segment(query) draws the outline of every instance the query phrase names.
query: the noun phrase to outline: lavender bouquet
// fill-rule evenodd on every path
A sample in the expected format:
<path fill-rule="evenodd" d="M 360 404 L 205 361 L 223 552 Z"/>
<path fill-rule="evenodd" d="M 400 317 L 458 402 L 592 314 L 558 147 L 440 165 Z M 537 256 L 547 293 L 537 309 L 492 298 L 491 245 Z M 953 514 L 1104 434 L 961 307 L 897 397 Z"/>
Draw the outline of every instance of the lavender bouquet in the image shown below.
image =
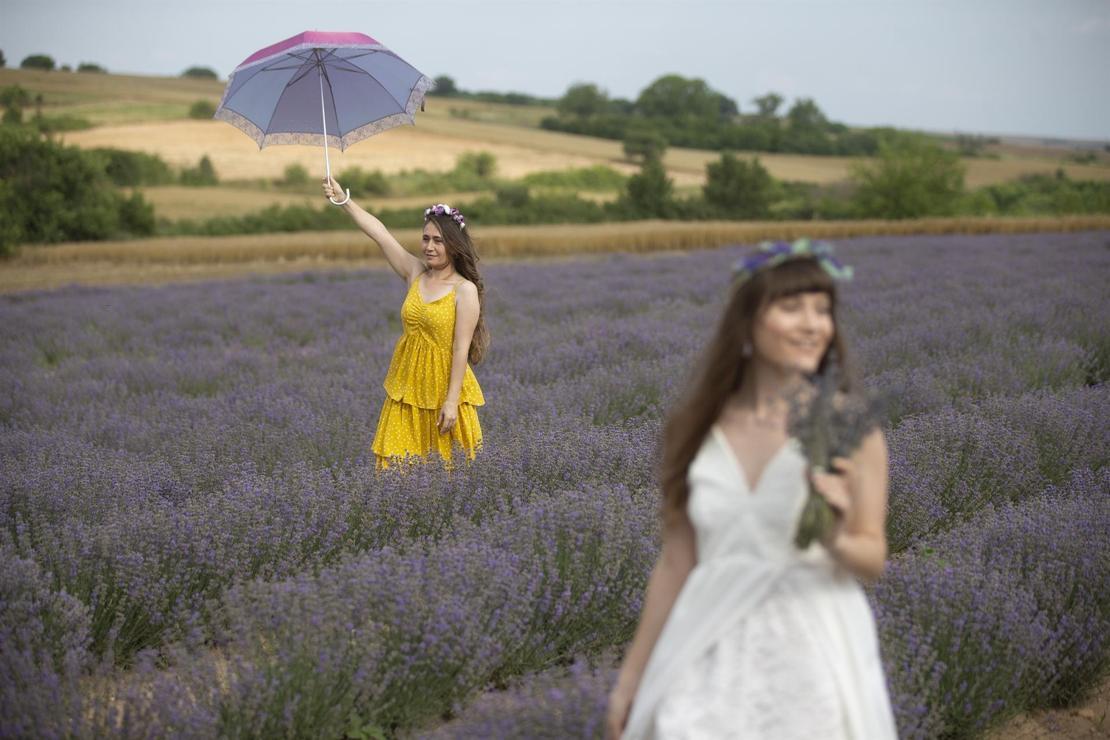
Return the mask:
<path fill-rule="evenodd" d="M 866 434 L 878 426 L 882 418 L 880 399 L 871 395 L 838 393 L 839 372 L 835 362 L 829 361 L 825 371 L 812 377 L 810 381 L 789 398 L 788 432 L 800 443 L 809 468 L 827 472 L 831 470 L 831 460 L 836 457 L 848 457 L 858 448 Z M 800 516 L 794 542 L 798 548 L 805 549 L 814 541 L 826 536 L 835 523 L 835 515 L 831 507 L 809 481 L 808 496 Z"/>

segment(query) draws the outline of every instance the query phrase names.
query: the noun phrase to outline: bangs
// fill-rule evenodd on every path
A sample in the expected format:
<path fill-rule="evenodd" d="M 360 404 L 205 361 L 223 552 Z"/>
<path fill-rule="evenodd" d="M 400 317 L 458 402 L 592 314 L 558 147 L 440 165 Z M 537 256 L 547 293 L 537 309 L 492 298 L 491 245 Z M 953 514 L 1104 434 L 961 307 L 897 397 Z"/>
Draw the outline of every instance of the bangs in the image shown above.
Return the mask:
<path fill-rule="evenodd" d="M 763 278 L 765 291 L 764 300 L 768 302 L 801 293 L 812 292 L 823 292 L 835 300 L 836 292 L 834 279 L 820 265 L 816 259 L 809 257 L 802 257 L 788 260 L 768 270 L 759 277 Z"/>

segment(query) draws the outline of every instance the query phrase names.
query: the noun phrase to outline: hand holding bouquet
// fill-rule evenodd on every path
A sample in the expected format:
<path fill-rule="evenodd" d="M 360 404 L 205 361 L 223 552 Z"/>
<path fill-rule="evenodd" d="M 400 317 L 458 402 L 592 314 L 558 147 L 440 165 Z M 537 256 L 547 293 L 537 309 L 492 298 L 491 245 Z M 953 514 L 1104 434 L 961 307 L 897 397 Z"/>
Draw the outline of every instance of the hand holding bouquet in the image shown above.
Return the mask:
<path fill-rule="evenodd" d="M 858 448 L 866 434 L 879 425 L 881 417 L 879 401 L 869 396 L 839 392 L 839 372 L 834 361 L 830 361 L 825 371 L 815 376 L 789 399 L 790 409 L 788 428 L 791 435 L 798 439 L 811 471 L 838 473 L 832 466 L 832 459 L 840 457 L 847 458 Z M 807 475 L 808 493 L 795 536 L 795 545 L 804 550 L 815 540 L 825 541 L 835 524 L 836 514 L 822 495 L 815 490 L 811 479 Z"/>

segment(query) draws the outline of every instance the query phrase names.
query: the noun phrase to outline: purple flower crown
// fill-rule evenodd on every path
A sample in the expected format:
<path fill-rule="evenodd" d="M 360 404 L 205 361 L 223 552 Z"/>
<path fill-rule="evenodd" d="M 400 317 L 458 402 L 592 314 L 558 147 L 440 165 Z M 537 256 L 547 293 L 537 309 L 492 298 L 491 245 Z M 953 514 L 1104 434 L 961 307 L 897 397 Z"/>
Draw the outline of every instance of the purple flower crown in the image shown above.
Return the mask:
<path fill-rule="evenodd" d="M 459 225 L 460 229 L 465 229 L 466 225 L 464 217 L 460 210 L 445 204 L 437 204 L 425 209 L 424 214 L 424 219 L 425 223 L 433 216 L 448 216 Z"/>
<path fill-rule="evenodd" d="M 764 242 L 760 244 L 756 253 L 741 258 L 733 265 L 733 284 L 738 285 L 744 282 L 760 271 L 777 265 L 794 258 L 808 257 L 815 258 L 820 266 L 835 280 L 850 280 L 853 275 L 853 268 L 843 264 L 833 254 L 833 247 L 830 243 L 822 241 L 812 241 L 804 238 L 791 242 Z"/>

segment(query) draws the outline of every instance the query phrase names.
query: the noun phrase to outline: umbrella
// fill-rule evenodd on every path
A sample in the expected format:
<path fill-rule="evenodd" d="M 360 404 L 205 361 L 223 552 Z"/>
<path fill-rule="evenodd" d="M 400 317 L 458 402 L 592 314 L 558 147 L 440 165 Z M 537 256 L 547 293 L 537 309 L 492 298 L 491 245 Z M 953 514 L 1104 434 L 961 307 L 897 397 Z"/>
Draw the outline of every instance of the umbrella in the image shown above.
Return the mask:
<path fill-rule="evenodd" d="M 326 175 L 331 178 L 328 144 L 341 150 L 365 138 L 398 125 L 413 123 L 416 109 L 422 106 L 424 95 L 433 84 L 431 80 L 371 37 L 362 34 L 309 31 L 302 33 L 255 52 L 232 72 L 215 116 L 242 130 L 261 147 L 273 144 L 324 144 Z M 332 202 L 340 206 L 349 200 L 349 189 L 345 200 Z M 315 114 L 318 99 L 320 113 Z"/>

